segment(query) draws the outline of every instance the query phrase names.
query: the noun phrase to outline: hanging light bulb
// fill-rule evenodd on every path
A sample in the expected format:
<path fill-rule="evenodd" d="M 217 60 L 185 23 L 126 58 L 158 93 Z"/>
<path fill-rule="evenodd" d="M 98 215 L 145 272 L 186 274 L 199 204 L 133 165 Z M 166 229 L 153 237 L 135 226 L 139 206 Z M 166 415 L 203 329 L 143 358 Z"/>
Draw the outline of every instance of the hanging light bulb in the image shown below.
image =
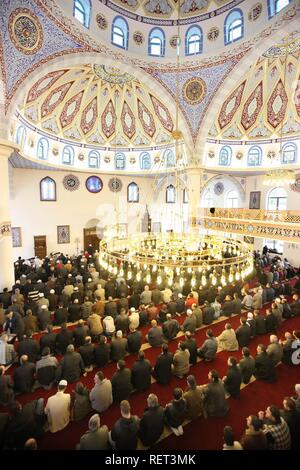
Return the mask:
<path fill-rule="evenodd" d="M 228 278 L 228 279 L 231 284 L 233 281 L 233 275 L 231 271 Z"/>
<path fill-rule="evenodd" d="M 131 280 L 132 276 L 132 272 L 130 271 L 128 271 L 127 276 L 127 280 Z"/>
<path fill-rule="evenodd" d="M 192 272 L 192 268 L 190 267 L 188 267 L 187 272 L 190 274 Z"/>
<path fill-rule="evenodd" d="M 184 279 L 181 277 L 180 276 L 179 283 L 180 287 L 183 287 L 184 283 Z"/>
<path fill-rule="evenodd" d="M 136 279 L 138 282 L 141 280 L 141 272 L 137 272 Z"/>
<path fill-rule="evenodd" d="M 227 284 L 226 279 L 224 275 L 222 275 L 221 278 L 221 282 L 222 286 L 225 286 Z"/>
<path fill-rule="evenodd" d="M 180 273 L 180 268 L 178 267 L 176 267 L 176 273 L 179 277 Z"/>
<path fill-rule="evenodd" d="M 201 279 L 201 282 L 202 286 L 206 286 L 207 282 L 207 280 L 205 276 L 203 275 Z"/>
<path fill-rule="evenodd" d="M 151 278 L 150 274 L 147 274 L 146 277 L 146 281 L 148 285 L 151 281 Z"/>
<path fill-rule="evenodd" d="M 148 264 L 144 263 L 143 268 L 144 270 L 147 269 L 147 265 Z"/>
<path fill-rule="evenodd" d="M 121 268 L 119 273 L 120 277 L 123 277 L 124 276 L 124 272 L 123 268 Z"/>
<path fill-rule="evenodd" d="M 157 271 L 157 266 L 155 263 L 152 268 L 152 271 L 155 272 Z"/>
<path fill-rule="evenodd" d="M 239 281 L 240 279 L 240 273 L 241 272 L 237 271 L 235 277 L 236 281 Z"/>
<path fill-rule="evenodd" d="M 217 280 L 216 276 L 213 275 L 212 278 L 212 285 L 214 285 L 215 286 L 217 282 Z"/>
<path fill-rule="evenodd" d="M 156 281 L 158 285 L 160 285 L 162 281 L 162 279 L 160 275 L 158 275 L 157 280 L 158 281 Z"/>
<path fill-rule="evenodd" d="M 170 288 L 173 284 L 173 278 L 169 277 L 171 278 L 168 278 L 168 286 L 170 286 Z"/>
<path fill-rule="evenodd" d="M 191 280 L 191 286 L 194 287 L 195 287 L 196 283 L 196 279 L 193 277 Z"/>

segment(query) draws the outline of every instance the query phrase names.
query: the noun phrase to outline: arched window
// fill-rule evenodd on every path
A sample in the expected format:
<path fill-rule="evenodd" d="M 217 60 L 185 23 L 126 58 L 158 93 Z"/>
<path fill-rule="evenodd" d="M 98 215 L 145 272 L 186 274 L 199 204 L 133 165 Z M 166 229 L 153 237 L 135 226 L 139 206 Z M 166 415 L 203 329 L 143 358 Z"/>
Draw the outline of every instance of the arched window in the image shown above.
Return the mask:
<path fill-rule="evenodd" d="M 26 130 L 24 126 L 19 126 L 19 127 L 16 134 L 16 143 L 22 147 L 24 146 L 26 138 Z"/>
<path fill-rule="evenodd" d="M 268 8 L 269 18 L 271 18 L 275 15 L 277 14 L 291 2 L 291 0 L 268 0 Z"/>
<path fill-rule="evenodd" d="M 166 203 L 175 203 L 176 196 L 175 187 L 171 184 L 167 187 L 166 192 Z"/>
<path fill-rule="evenodd" d="M 165 35 L 163 31 L 159 28 L 154 28 L 150 31 L 149 35 L 148 44 L 148 54 L 152 56 L 159 56 L 163 57 L 165 54 Z"/>
<path fill-rule="evenodd" d="M 293 143 L 288 143 L 283 146 L 281 159 L 281 163 L 285 164 L 289 164 L 296 163 L 297 159 L 297 146 Z"/>
<path fill-rule="evenodd" d="M 187 188 L 184 188 L 183 193 L 183 203 L 186 204 L 188 203 L 188 192 Z"/>
<path fill-rule="evenodd" d="M 129 31 L 128 24 L 126 20 L 119 16 L 114 18 L 112 25 L 112 35 L 111 40 L 112 44 L 113 44 L 124 49 L 128 49 L 128 41 Z"/>
<path fill-rule="evenodd" d="M 74 7 L 73 14 L 76 19 L 83 25 L 87 28 L 89 28 L 91 12 L 91 4 L 90 0 L 74 0 Z"/>
<path fill-rule="evenodd" d="M 201 53 L 203 50 L 203 34 L 201 28 L 197 26 L 192 26 L 187 30 L 185 38 L 185 54 L 188 55 L 193 55 Z"/>
<path fill-rule="evenodd" d="M 232 152 L 231 148 L 227 146 L 225 146 L 221 148 L 219 156 L 219 165 L 224 166 L 229 166 L 231 162 L 231 158 Z"/>
<path fill-rule="evenodd" d="M 48 159 L 49 144 L 47 139 L 43 138 L 42 138 L 38 141 L 37 150 L 37 156 L 39 159 L 46 160 Z"/>
<path fill-rule="evenodd" d="M 233 190 L 232 190 L 228 192 L 226 200 L 226 207 L 229 208 L 238 208 L 238 200 L 239 200 L 237 191 Z"/>
<path fill-rule="evenodd" d="M 88 164 L 90 168 L 99 168 L 100 166 L 100 156 L 99 152 L 93 150 L 89 152 L 88 160 Z"/>
<path fill-rule="evenodd" d="M 65 148 L 64 146 L 62 157 L 62 163 L 68 165 L 73 165 L 74 161 L 74 150 L 72 147 L 68 146 L 66 146 Z"/>
<path fill-rule="evenodd" d="M 115 157 L 115 169 L 118 170 L 124 170 L 126 165 L 126 158 L 124 153 L 117 153 Z"/>
<path fill-rule="evenodd" d="M 166 167 L 174 167 L 175 165 L 175 157 L 174 152 L 170 149 L 166 149 L 164 153 L 164 162 Z"/>
<path fill-rule="evenodd" d="M 262 151 L 260 147 L 254 146 L 249 149 L 247 161 L 248 166 L 260 166 L 261 164 L 262 155 Z"/>
<path fill-rule="evenodd" d="M 138 185 L 134 182 L 133 182 L 129 184 L 127 188 L 127 201 L 133 203 L 138 203 L 139 201 L 139 189 Z"/>
<path fill-rule="evenodd" d="M 47 176 L 40 181 L 40 200 L 43 201 L 56 201 L 56 185 L 55 181 L 51 178 Z"/>
<path fill-rule="evenodd" d="M 143 170 L 149 170 L 151 167 L 151 158 L 149 153 L 147 152 L 142 152 L 140 155 L 140 168 Z"/>
<path fill-rule="evenodd" d="M 204 208 L 208 208 L 213 207 L 213 198 L 212 194 L 211 194 L 209 189 L 203 194 L 202 199 L 202 205 Z"/>
<path fill-rule="evenodd" d="M 278 187 L 271 190 L 268 195 L 267 202 L 267 210 L 277 211 L 278 210 L 286 210 L 287 208 L 287 194 L 285 189 L 281 187 Z"/>
<path fill-rule="evenodd" d="M 224 27 L 224 41 L 225 45 L 233 42 L 243 37 L 244 31 L 244 26 L 243 15 L 242 11 L 238 9 L 233 9 L 227 16 L 225 20 Z"/>

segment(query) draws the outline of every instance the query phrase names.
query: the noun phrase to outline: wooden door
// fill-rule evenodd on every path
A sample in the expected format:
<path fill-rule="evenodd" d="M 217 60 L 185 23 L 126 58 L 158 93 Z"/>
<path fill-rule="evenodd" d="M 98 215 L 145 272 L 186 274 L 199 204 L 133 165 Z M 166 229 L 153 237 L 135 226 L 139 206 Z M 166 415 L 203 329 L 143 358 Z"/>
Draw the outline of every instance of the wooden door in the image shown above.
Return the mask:
<path fill-rule="evenodd" d="M 97 229 L 96 227 L 93 227 L 89 228 L 85 228 L 84 231 L 84 250 L 87 250 L 89 245 L 91 244 L 93 248 L 93 251 L 98 250 L 99 250 L 99 244 L 100 240 L 97 234 Z"/>
<path fill-rule="evenodd" d="M 47 254 L 46 237 L 46 236 L 42 235 L 44 236 L 34 236 L 34 246 L 35 256 L 36 256 L 40 259 L 41 259 L 45 258 Z"/>

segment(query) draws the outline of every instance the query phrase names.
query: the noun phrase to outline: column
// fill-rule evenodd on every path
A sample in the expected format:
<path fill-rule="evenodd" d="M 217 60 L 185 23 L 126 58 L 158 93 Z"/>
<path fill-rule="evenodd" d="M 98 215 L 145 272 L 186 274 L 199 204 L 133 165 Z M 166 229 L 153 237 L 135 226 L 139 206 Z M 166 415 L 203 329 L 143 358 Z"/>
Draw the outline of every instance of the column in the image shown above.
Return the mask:
<path fill-rule="evenodd" d="M 14 150 L 13 144 L 5 140 L 0 140 L 0 290 L 1 292 L 5 286 L 10 289 L 14 282 L 13 252 L 12 245 L 11 222 L 10 200 L 9 189 L 9 181 L 8 158 Z"/>
<path fill-rule="evenodd" d="M 187 178 L 188 201 L 189 207 L 189 221 L 190 229 L 197 229 L 197 220 L 199 217 L 200 195 L 201 189 L 203 170 L 200 168 L 194 167 L 196 168 L 187 168 L 186 172 Z"/>

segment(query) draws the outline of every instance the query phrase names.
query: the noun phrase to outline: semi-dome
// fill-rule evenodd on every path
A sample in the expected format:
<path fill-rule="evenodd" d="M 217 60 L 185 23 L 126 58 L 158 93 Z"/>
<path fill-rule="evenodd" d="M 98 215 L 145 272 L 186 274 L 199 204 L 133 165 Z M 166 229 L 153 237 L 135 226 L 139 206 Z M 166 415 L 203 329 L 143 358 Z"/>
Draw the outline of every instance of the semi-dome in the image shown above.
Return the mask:
<path fill-rule="evenodd" d="M 174 126 L 172 117 L 166 105 L 133 75 L 123 72 L 118 68 L 96 64 L 86 64 L 81 66 L 64 67 L 47 73 L 32 85 L 19 109 L 19 116 L 22 121 L 46 136 L 54 136 L 72 142 L 86 143 L 95 146 L 112 146 L 116 145 L 135 148 L 164 145 L 172 141 L 172 133 Z"/>

